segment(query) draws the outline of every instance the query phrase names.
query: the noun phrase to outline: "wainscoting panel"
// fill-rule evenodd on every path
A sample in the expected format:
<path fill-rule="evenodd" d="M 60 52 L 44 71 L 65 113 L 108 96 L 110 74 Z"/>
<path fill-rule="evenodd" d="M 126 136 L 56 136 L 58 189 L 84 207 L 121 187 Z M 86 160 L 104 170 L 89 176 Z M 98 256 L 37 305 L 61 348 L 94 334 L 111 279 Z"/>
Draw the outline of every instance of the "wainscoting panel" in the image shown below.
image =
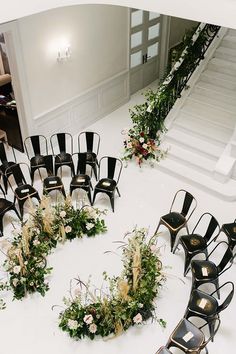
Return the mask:
<path fill-rule="evenodd" d="M 126 70 L 94 87 L 79 96 L 75 97 L 59 106 L 55 107 L 48 111 L 32 119 L 32 130 L 29 134 L 42 134 L 48 137 L 57 132 L 69 132 L 74 135 L 104 116 L 110 113 L 125 103 L 129 100 L 129 72 Z"/>

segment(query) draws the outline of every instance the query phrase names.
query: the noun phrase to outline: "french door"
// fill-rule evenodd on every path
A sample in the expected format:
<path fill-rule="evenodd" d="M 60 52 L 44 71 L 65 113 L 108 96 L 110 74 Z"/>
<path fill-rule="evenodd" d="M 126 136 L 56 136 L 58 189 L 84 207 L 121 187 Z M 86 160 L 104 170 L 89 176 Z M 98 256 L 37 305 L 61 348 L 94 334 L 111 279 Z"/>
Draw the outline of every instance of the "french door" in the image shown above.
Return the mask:
<path fill-rule="evenodd" d="M 136 9 L 131 9 L 130 14 L 130 85 L 130 92 L 131 94 L 143 88 L 155 80 L 159 77 L 159 68 L 160 64 L 159 55 L 161 32 L 161 27 L 162 17 L 160 14 Z"/>

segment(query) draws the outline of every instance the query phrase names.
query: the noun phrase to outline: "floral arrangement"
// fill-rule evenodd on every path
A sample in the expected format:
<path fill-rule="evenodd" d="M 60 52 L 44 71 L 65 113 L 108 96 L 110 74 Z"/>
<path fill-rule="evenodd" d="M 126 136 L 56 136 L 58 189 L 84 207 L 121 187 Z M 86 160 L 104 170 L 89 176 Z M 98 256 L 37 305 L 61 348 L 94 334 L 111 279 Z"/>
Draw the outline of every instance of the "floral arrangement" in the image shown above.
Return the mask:
<path fill-rule="evenodd" d="M 48 197 L 44 197 L 36 210 L 32 208 L 28 221 L 22 226 L 20 231 L 16 231 L 14 239 L 12 242 L 5 240 L 1 242 L 2 249 L 6 256 L 3 266 L 4 270 L 8 273 L 8 281 L 4 283 L 0 283 L 0 290 L 12 290 L 14 295 L 14 299 L 21 299 L 28 293 L 39 292 L 43 297 L 49 286 L 46 280 L 46 276 L 51 273 L 52 268 L 47 267 L 46 257 L 50 254 L 51 250 L 56 247 L 58 242 L 63 242 L 76 238 L 80 238 L 85 234 L 90 237 L 106 231 L 105 221 L 99 217 L 104 213 L 87 205 L 79 210 L 74 208 L 69 197 L 65 202 L 52 206 Z M 0 304 L 1 309 L 5 307 L 5 303 L 1 299 Z"/>
<path fill-rule="evenodd" d="M 134 157 L 140 167 L 144 160 L 149 160 L 153 161 L 154 160 L 158 162 L 163 158 L 164 158 L 167 152 L 165 149 L 165 151 L 160 148 L 160 137 L 156 135 L 156 139 L 150 138 L 144 131 L 140 132 L 133 130 L 135 129 L 130 129 L 124 141 L 124 151 L 123 160 L 130 160 Z"/>
<path fill-rule="evenodd" d="M 159 250 L 156 246 L 156 235 L 147 241 L 147 229 L 136 229 L 129 233 L 129 238 L 127 242 L 121 242 L 122 254 L 123 270 L 120 276 L 116 277 L 109 277 L 106 272 L 103 273 L 104 279 L 108 284 L 108 290 L 100 290 L 98 295 L 90 290 L 90 281 L 86 284 L 77 278 L 76 290 L 75 288 L 72 295 L 72 289 L 70 289 L 70 298 L 63 298 L 66 308 L 59 316 L 59 326 L 62 330 L 67 332 L 73 339 L 80 339 L 86 336 L 93 340 L 97 334 L 103 337 L 111 336 L 116 336 L 120 334 L 131 326 L 144 324 L 147 319 L 152 317 L 158 320 L 161 325 L 165 327 L 165 321 L 156 318 L 154 301 L 165 279 L 162 264 L 159 258 Z"/>
<path fill-rule="evenodd" d="M 130 111 L 131 119 L 133 123 L 133 127 L 126 132 L 125 130 L 124 149 L 124 153 L 123 160 L 130 160 L 134 157 L 139 165 L 140 167 L 144 160 L 150 160 L 159 162 L 163 158 L 167 155 L 167 150 L 163 150 L 160 148 L 162 135 L 167 131 L 164 124 L 164 120 L 158 113 L 158 102 L 157 98 L 158 94 L 150 89 L 145 93 L 146 102 L 142 104 L 137 105 Z"/>

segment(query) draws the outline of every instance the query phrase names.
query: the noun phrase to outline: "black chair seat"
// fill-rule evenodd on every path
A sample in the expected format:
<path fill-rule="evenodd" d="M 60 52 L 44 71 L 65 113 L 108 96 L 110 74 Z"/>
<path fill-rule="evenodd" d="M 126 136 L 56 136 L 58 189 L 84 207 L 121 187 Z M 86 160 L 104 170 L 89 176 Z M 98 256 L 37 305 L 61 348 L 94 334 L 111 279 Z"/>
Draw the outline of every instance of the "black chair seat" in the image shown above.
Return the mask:
<path fill-rule="evenodd" d="M 17 195 L 18 199 L 24 199 L 28 196 L 31 197 L 36 194 L 38 194 L 38 193 L 34 187 L 29 184 L 25 184 L 21 186 L 20 186 L 15 189 L 15 194 Z"/>
<path fill-rule="evenodd" d="M 85 186 L 89 187 L 90 185 L 90 178 L 89 176 L 84 174 L 79 174 L 81 175 L 77 175 L 73 177 L 72 178 L 70 186 L 73 187 Z"/>
<path fill-rule="evenodd" d="M 58 176 L 49 176 L 45 178 L 43 184 L 44 184 L 44 188 L 47 190 L 56 189 L 56 187 L 58 187 L 62 188 L 63 186 L 63 184 L 61 178 Z"/>
<path fill-rule="evenodd" d="M 4 214 L 8 209 L 12 208 L 13 205 L 14 207 L 14 203 L 4 198 L 0 198 L 0 215 Z"/>
<path fill-rule="evenodd" d="M 223 224 L 221 229 L 222 229 L 223 232 L 232 239 L 236 241 L 236 223 L 234 222 L 235 223 Z"/>
<path fill-rule="evenodd" d="M 197 289 L 196 289 L 192 291 L 191 299 L 188 305 L 189 311 L 191 311 L 197 314 L 200 314 L 207 317 L 208 316 L 212 316 L 216 314 L 217 314 L 218 307 L 218 303 L 216 299 L 212 296 L 204 292 Z"/>
<path fill-rule="evenodd" d="M 43 155 L 35 155 L 37 156 L 33 156 L 30 160 L 31 167 L 36 167 L 38 168 L 43 167 L 45 166 L 44 157 Z"/>
<path fill-rule="evenodd" d="M 88 163 L 92 162 L 90 163 L 94 163 L 96 162 L 97 164 L 97 155 L 93 152 L 86 152 L 86 162 Z"/>
<path fill-rule="evenodd" d="M 190 234 L 192 235 L 181 236 L 180 241 L 184 248 L 185 247 L 188 251 L 189 253 L 194 252 L 199 249 L 205 249 L 203 248 L 207 246 L 207 243 L 205 239 L 201 236 L 197 234 Z"/>
<path fill-rule="evenodd" d="M 211 280 L 214 278 L 218 276 L 218 269 L 216 265 L 216 264 L 211 261 L 207 260 L 192 260 L 191 264 L 191 268 L 194 275 L 194 277 L 197 281 L 202 280 L 207 281 L 207 279 Z"/>
<path fill-rule="evenodd" d="M 117 185 L 116 181 L 108 178 L 104 178 L 100 180 L 96 185 L 96 189 L 99 190 L 106 192 L 113 192 Z"/>
<path fill-rule="evenodd" d="M 186 222 L 186 218 L 181 214 L 177 212 L 171 212 L 161 217 L 162 221 L 167 224 L 171 226 L 173 229 L 177 229 L 183 226 Z"/>
<path fill-rule="evenodd" d="M 61 153 L 60 154 L 55 156 L 55 163 L 57 164 L 72 163 L 72 159 L 71 154 L 63 152 Z"/>

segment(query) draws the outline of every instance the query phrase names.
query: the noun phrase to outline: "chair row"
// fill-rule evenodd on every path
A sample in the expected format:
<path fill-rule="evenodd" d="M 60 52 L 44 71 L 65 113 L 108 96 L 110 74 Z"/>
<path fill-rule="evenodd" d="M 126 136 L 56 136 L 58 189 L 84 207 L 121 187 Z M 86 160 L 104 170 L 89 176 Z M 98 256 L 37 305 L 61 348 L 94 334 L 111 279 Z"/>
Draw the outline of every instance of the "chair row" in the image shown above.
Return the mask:
<path fill-rule="evenodd" d="M 190 234 L 187 223 L 194 211 L 197 204 L 195 198 L 188 192 L 184 190 L 180 190 L 174 196 L 169 213 L 161 217 L 156 232 L 157 232 L 161 223 L 169 229 L 171 237 L 171 249 L 174 254 L 179 245 L 182 245 L 185 252 L 185 257 L 184 276 L 191 268 L 192 278 L 192 286 L 189 301 L 183 318 L 179 323 L 169 338 L 166 345 L 160 348 L 156 354 L 168 354 L 172 353 L 169 348 L 176 347 L 187 353 L 200 353 L 203 348 L 206 348 L 207 343 L 214 338 L 220 324 L 219 313 L 229 306 L 234 294 L 234 282 L 228 281 L 219 287 L 219 279 L 222 274 L 231 267 L 234 259 L 233 252 L 234 244 L 230 242 L 221 241 L 208 253 L 208 248 L 211 243 L 216 240 L 219 235 L 220 231 L 224 232 L 229 240 L 231 241 L 231 231 L 234 226 L 231 224 L 223 224 L 221 228 L 214 216 L 209 213 L 204 213 L 200 218 Z M 218 249 L 218 253 L 224 255 L 217 266 L 212 259 L 217 249 L 224 245 L 225 252 Z M 209 284 L 214 283 L 215 289 L 212 293 L 208 293 L 199 289 L 202 284 Z M 197 328 L 193 323 L 188 320 L 193 317 L 197 317 L 206 321 L 205 325 Z M 216 298 L 220 299 L 220 291 L 229 289 L 224 300 L 219 303 Z M 179 237 L 176 243 L 176 237 L 178 233 L 182 228 L 186 228 L 188 234 Z M 179 208 L 178 212 L 174 211 L 177 199 L 181 194 L 183 203 L 178 204 Z M 209 336 L 207 340 L 201 329 L 207 325 L 209 328 Z M 201 260 L 193 259 L 198 253 L 204 253 L 206 260 Z M 199 228 L 202 223 L 205 227 Z M 201 229 L 201 234 L 199 234 L 198 228 Z M 202 236 L 202 229 L 205 232 Z"/>
<path fill-rule="evenodd" d="M 121 160 L 115 157 L 105 156 L 101 158 L 98 164 L 99 167 L 98 172 L 99 181 L 96 183 L 93 195 L 93 201 L 91 197 L 91 189 L 93 189 L 90 176 L 86 174 L 86 153 L 77 153 L 78 162 L 77 164 L 76 175 L 72 176 L 70 184 L 70 196 L 77 189 L 82 189 L 86 191 L 89 201 L 93 206 L 97 193 L 105 193 L 110 199 L 111 206 L 114 213 L 114 207 L 115 191 L 120 195 L 118 184 L 123 165 Z M 40 197 L 38 192 L 29 181 L 27 183 L 26 173 L 23 172 L 25 167 L 29 175 L 31 171 L 26 163 L 19 163 L 17 164 L 13 164 L 6 169 L 3 179 L 7 176 L 7 181 L 14 195 L 14 202 L 11 202 L 5 198 L 5 192 L 0 185 L 4 198 L 0 198 L 0 230 L 3 234 L 3 226 L 2 219 L 6 212 L 10 210 L 14 210 L 19 218 L 23 218 L 24 204 L 29 198 L 35 198 L 40 202 Z M 65 189 L 61 177 L 57 176 L 52 173 L 53 169 L 53 155 L 45 155 L 43 158 L 43 164 L 40 168 L 46 169 L 48 176 L 42 179 L 43 185 L 43 194 L 48 194 L 53 191 L 60 191 L 65 198 L 66 196 Z M 18 200 L 19 214 L 15 207 L 15 201 Z"/>

